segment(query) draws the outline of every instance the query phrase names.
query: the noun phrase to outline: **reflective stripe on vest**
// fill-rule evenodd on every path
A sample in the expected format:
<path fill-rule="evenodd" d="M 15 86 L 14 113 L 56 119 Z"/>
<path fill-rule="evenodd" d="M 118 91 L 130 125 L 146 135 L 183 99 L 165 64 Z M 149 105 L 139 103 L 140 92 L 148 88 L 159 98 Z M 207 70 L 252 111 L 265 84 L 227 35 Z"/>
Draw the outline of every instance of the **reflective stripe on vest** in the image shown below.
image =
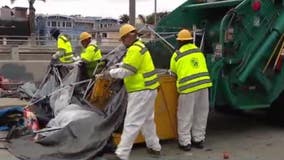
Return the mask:
<path fill-rule="evenodd" d="M 156 70 L 152 70 L 154 71 L 148 72 L 143 74 L 143 77 L 146 78 L 150 77 L 156 74 L 157 74 Z"/>
<path fill-rule="evenodd" d="M 144 79 L 145 77 L 145 82 L 144 82 L 146 87 L 153 85 L 158 82 L 159 82 L 158 75 L 156 78 L 149 80 L 147 80 L 147 79 L 152 77 L 156 75 L 157 74 L 156 70 L 154 70 L 143 74 Z M 140 48 L 141 48 L 140 52 L 142 55 L 145 54 L 148 50 L 147 48 L 142 46 L 138 44 L 134 44 L 134 45 L 139 47 Z"/>
<path fill-rule="evenodd" d="M 72 57 L 73 57 L 72 53 L 71 55 L 67 55 L 61 58 L 65 61 L 73 61 Z"/>
<path fill-rule="evenodd" d="M 188 85 L 181 86 L 177 89 L 180 89 L 178 90 L 182 92 L 183 91 L 190 88 L 196 87 L 201 85 L 209 83 L 208 84 L 209 86 L 213 85 L 211 84 L 211 80 L 209 79 L 205 79 L 203 80 L 202 80 L 195 82 L 187 84 Z"/>
<path fill-rule="evenodd" d="M 63 48 L 59 48 L 56 50 L 65 52 L 67 50 Z"/>
<path fill-rule="evenodd" d="M 59 39 L 63 40 L 65 43 L 69 40 L 67 39 L 63 36 L 61 36 L 60 35 Z"/>
<path fill-rule="evenodd" d="M 157 74 L 156 70 L 154 70 L 143 74 L 143 76 L 145 80 L 145 86 L 150 86 L 154 84 L 159 81 L 158 77 L 157 77 L 153 79 L 151 79 L 151 77 L 155 76 Z M 150 78 L 150 79 L 149 81 L 148 78 Z"/>
<path fill-rule="evenodd" d="M 179 80 L 179 84 L 184 83 L 191 80 L 202 77 L 207 76 L 209 76 L 209 73 L 207 72 L 201 72 L 203 73 L 199 73 L 185 77 Z"/>
<path fill-rule="evenodd" d="M 128 93 L 144 90 L 148 90 L 155 89 L 159 86 L 159 82 L 158 75 L 155 70 L 154 64 L 153 64 L 150 53 L 149 53 L 147 48 L 143 43 L 138 40 L 138 41 L 134 43 L 131 47 L 136 47 L 131 49 L 133 49 L 129 54 L 127 51 L 126 56 L 127 58 L 124 59 L 121 67 L 126 69 L 134 73 L 134 74 L 131 75 L 124 78 L 124 82 L 126 89 Z M 130 56 L 131 52 L 135 52 L 135 59 L 129 59 L 131 55 Z M 140 67 L 136 66 L 135 67 L 135 63 L 139 63 Z"/>
<path fill-rule="evenodd" d="M 181 53 L 179 50 L 176 51 L 177 55 L 175 59 L 175 61 L 177 61 L 181 58 L 187 55 L 198 52 L 201 52 L 200 49 L 196 48 L 198 49 L 194 49 L 188 50 L 186 51 Z"/>
<path fill-rule="evenodd" d="M 66 42 L 70 41 L 68 37 L 67 39 L 67 36 L 63 34 L 58 37 L 58 38 L 62 40 L 66 43 Z"/>
<path fill-rule="evenodd" d="M 179 93 L 189 93 L 194 92 L 201 89 L 207 88 L 212 86 L 212 83 L 210 79 L 210 75 L 209 74 L 206 66 L 205 57 L 201 54 L 200 53 L 200 49 L 196 48 L 192 49 L 190 49 L 183 52 L 177 51 L 176 52 L 177 56 L 174 60 L 178 63 L 182 63 L 183 67 L 187 67 L 187 71 L 180 75 L 178 75 L 179 78 L 177 82 L 177 85 Z M 196 70 L 193 68 L 191 68 L 192 66 L 188 64 L 189 62 L 185 61 L 188 59 L 195 58 L 199 59 L 200 62 L 197 62 L 202 64 L 198 70 Z M 189 55 L 191 54 L 195 54 L 194 55 Z M 182 62 L 181 59 L 182 59 L 184 60 Z M 183 58 L 185 58 L 187 59 L 183 59 Z M 191 57 L 186 57 L 189 56 Z"/>
<path fill-rule="evenodd" d="M 157 76 L 155 79 L 147 81 L 145 81 L 145 86 L 147 87 L 152 85 L 158 82 L 159 80 Z"/>
<path fill-rule="evenodd" d="M 140 52 L 142 55 L 146 53 L 148 50 L 147 48 L 142 46 L 138 44 L 134 44 L 134 46 L 139 46 L 137 47 L 141 48 Z"/>
<path fill-rule="evenodd" d="M 97 46 L 93 44 L 89 44 L 89 46 L 93 46 L 94 48 L 94 53 L 95 53 L 99 50 Z"/>
<path fill-rule="evenodd" d="M 134 67 L 130 65 L 126 64 L 122 64 L 121 67 L 126 69 L 134 73 L 137 73 L 137 69 Z"/>
<path fill-rule="evenodd" d="M 72 59 L 73 55 L 71 43 L 69 39 L 66 35 L 61 34 L 58 38 L 58 40 L 60 40 L 61 42 L 58 41 L 59 45 L 58 43 L 58 51 L 63 52 L 64 52 L 63 56 L 58 59 L 63 63 L 69 63 L 73 61 Z M 63 40 L 63 44 L 62 42 Z"/>

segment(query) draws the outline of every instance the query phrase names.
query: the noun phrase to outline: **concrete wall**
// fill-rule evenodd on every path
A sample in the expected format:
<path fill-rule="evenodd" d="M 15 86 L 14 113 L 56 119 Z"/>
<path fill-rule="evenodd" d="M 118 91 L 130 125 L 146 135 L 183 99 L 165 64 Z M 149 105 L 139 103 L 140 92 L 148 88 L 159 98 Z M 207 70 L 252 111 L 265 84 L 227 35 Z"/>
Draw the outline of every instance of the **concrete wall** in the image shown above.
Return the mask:
<path fill-rule="evenodd" d="M 0 45 L 0 74 L 8 78 L 13 80 L 17 80 L 27 82 L 27 81 L 40 82 L 44 77 L 46 73 L 49 62 L 50 62 L 51 56 L 56 50 L 55 46 L 15 46 L 17 47 L 10 46 Z M 118 44 L 113 43 L 109 44 L 105 42 L 101 47 L 103 54 L 108 53 L 115 48 Z M 78 47 L 74 49 L 77 53 L 78 56 L 81 49 L 78 45 Z"/>
<path fill-rule="evenodd" d="M 0 74 L 3 75 L 8 78 L 14 80 L 24 81 L 25 82 L 30 81 L 37 82 L 41 82 L 41 81 L 46 73 L 49 62 L 44 60 L 40 61 L 39 60 L 35 61 L 30 60 L 28 61 L 5 61 L 1 60 L 0 63 Z"/>

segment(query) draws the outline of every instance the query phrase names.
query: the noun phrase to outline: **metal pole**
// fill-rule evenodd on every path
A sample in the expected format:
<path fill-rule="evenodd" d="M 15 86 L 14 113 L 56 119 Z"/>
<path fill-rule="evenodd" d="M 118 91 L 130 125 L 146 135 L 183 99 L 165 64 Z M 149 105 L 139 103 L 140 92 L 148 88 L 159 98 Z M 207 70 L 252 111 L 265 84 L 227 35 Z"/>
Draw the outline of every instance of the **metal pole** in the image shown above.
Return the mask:
<path fill-rule="evenodd" d="M 130 24 L 135 26 L 135 19 L 136 15 L 135 17 L 136 12 L 135 14 L 136 7 L 136 3 L 135 5 L 136 0 L 129 0 L 129 22 Z"/>
<path fill-rule="evenodd" d="M 157 21 L 157 0 L 154 0 L 154 25 L 156 25 Z"/>
<path fill-rule="evenodd" d="M 153 29 L 149 26 L 147 26 L 149 30 L 155 34 L 157 36 L 163 41 L 173 50 L 176 48 L 172 45 L 160 35 Z"/>

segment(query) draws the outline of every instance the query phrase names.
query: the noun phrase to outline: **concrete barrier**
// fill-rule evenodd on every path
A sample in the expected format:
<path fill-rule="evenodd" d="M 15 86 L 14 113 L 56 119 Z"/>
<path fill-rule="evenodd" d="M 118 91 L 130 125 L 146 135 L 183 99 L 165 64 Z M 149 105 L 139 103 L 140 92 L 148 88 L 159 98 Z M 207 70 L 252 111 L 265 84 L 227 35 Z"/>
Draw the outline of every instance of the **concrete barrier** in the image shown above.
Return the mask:
<path fill-rule="evenodd" d="M 26 82 L 29 81 L 37 82 L 41 82 L 41 81 L 46 73 L 49 62 L 50 61 L 44 60 L 29 60 L 25 61 L 13 60 L 1 60 L 0 63 L 0 74 L 3 75 L 8 78 L 13 80 L 17 80 Z"/>
<path fill-rule="evenodd" d="M 0 75 L 3 75 L 8 78 L 13 80 L 26 81 L 40 82 L 43 78 L 46 73 L 48 65 L 50 61 L 52 55 L 56 50 L 55 46 L 26 46 L 22 45 L 18 46 L 0 46 Z M 117 46 L 111 45 L 102 45 L 101 49 L 103 53 L 107 53 L 114 49 Z M 81 47 L 77 45 L 74 50 L 77 54 L 75 55 L 80 55 Z"/>

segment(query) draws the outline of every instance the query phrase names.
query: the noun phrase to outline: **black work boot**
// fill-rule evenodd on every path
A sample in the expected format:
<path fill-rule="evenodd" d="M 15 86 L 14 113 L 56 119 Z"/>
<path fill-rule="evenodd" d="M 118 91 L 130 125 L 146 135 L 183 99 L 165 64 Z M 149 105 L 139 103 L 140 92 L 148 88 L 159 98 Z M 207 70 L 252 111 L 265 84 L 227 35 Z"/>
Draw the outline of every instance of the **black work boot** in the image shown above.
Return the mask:
<path fill-rule="evenodd" d="M 105 158 L 108 160 L 123 160 L 121 159 L 116 155 L 114 155 L 109 157 Z"/>
<path fill-rule="evenodd" d="M 152 155 L 156 157 L 157 155 L 157 157 L 161 155 L 160 151 L 155 150 L 151 148 L 147 148 L 147 152 Z"/>
<path fill-rule="evenodd" d="M 191 144 L 183 145 L 180 144 L 178 145 L 181 150 L 186 151 L 190 151 L 191 149 Z"/>
<path fill-rule="evenodd" d="M 198 148 L 199 149 L 203 149 L 204 147 L 204 141 L 192 141 L 192 147 Z"/>

